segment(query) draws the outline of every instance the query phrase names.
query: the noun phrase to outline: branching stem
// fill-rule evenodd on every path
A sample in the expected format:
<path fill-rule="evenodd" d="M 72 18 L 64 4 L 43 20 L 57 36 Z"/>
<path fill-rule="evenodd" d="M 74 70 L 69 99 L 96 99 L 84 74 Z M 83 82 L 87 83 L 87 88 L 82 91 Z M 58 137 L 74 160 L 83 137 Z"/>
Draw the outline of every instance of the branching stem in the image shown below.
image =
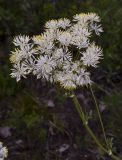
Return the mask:
<path fill-rule="evenodd" d="M 112 156 L 110 157 L 114 160 L 121 160 L 111 152 L 111 153 L 110 155 L 110 150 L 106 149 L 100 142 L 96 136 L 88 125 L 88 123 L 83 110 L 75 94 L 72 95 L 72 96 L 74 104 L 75 104 L 75 107 L 84 125 L 86 129 L 91 136 L 95 142 L 99 147 L 99 148 L 110 156 Z"/>

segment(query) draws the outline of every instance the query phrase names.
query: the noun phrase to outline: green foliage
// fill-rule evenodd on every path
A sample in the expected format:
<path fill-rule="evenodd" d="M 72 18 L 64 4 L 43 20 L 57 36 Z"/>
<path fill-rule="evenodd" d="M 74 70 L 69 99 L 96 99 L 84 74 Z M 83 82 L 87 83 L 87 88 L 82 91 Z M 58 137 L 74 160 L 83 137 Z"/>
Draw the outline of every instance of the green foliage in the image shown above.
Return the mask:
<path fill-rule="evenodd" d="M 22 0 L 24 1 L 18 0 L 14 0 L 8 1 L 10 0 L 3 1 L 5 0 L 0 0 L 0 20 L 1 24 L 0 29 L 0 35 L 6 35 L 25 34 L 29 34 L 40 33 L 42 30 L 42 28 L 41 28 L 47 20 L 55 18 L 64 17 L 69 15 L 70 16 L 77 12 L 77 10 L 76 6 L 78 2 L 72 1 L 73 2 L 67 1 L 56 1 L 56 3 L 52 3 L 54 2 L 48 0 L 44 2 L 43 0 L 33 0 L 35 1 L 27 0 Z"/>
<path fill-rule="evenodd" d="M 36 97 L 34 97 L 28 93 L 24 91 L 23 90 L 22 94 L 20 94 L 16 97 L 16 101 L 13 101 L 12 104 L 12 112 L 10 116 L 10 123 L 14 126 L 18 127 L 19 130 L 22 127 L 27 129 L 31 129 L 36 126 L 36 127 L 45 121 L 46 123 L 46 119 L 48 119 L 50 114 L 51 113 L 47 112 L 47 108 L 43 106 L 41 107 L 43 108 L 40 108 L 41 106 L 40 107 L 34 98 Z"/>
<path fill-rule="evenodd" d="M 5 65 L 1 67 L 0 70 L 0 99 L 2 99 L 6 97 L 12 96 L 16 94 L 18 93 L 16 92 L 20 92 L 22 88 L 22 83 L 17 84 L 15 80 L 11 78 L 9 74 L 10 72 L 9 68 Z"/>

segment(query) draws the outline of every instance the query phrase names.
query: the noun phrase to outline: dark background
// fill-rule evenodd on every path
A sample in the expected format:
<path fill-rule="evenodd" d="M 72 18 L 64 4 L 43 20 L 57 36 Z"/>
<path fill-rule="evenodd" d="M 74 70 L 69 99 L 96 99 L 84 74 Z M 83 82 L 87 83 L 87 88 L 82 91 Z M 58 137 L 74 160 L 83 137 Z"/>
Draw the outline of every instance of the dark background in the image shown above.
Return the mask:
<path fill-rule="evenodd" d="M 106 133 L 108 138 L 113 138 L 113 145 L 120 156 L 122 155 L 122 74 L 122 0 L 0 0 L 0 141 L 4 141 L 4 145 L 8 147 L 9 153 L 8 159 L 11 160 L 86 160 L 93 160 L 102 159 L 109 160 L 110 158 L 102 154 L 86 132 L 74 108 L 72 100 L 66 96 L 65 92 L 57 86 L 53 86 L 39 80 L 37 81 L 33 76 L 18 83 L 10 77 L 10 72 L 11 66 L 9 59 L 10 52 L 13 48 L 12 41 L 13 37 L 20 34 L 28 35 L 32 36 L 43 32 L 43 26 L 46 21 L 52 19 L 56 19 L 64 17 L 68 18 L 72 18 L 73 15 L 82 12 L 96 12 L 101 17 L 101 21 L 104 31 L 100 37 L 95 37 L 96 41 L 103 49 L 104 58 L 101 62 L 99 68 L 95 69 L 92 74 L 92 79 L 95 83 L 93 86 L 94 91 L 98 101 L 105 126 Z M 92 118 L 90 121 L 90 125 L 95 132 L 103 142 L 102 135 L 98 118 L 96 113 L 94 104 L 89 89 L 85 88 L 81 88 L 76 91 L 79 100 L 87 112 L 93 111 Z"/>

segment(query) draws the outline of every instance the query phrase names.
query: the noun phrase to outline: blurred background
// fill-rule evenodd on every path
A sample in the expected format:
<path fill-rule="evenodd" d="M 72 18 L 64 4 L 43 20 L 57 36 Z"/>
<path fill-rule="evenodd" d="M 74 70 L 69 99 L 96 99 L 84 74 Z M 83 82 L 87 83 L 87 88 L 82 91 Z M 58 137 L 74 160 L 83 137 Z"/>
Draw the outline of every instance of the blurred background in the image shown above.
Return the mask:
<path fill-rule="evenodd" d="M 13 48 L 12 41 L 13 37 L 20 34 L 35 35 L 42 33 L 44 29 L 43 26 L 46 21 L 52 19 L 56 19 L 65 17 L 68 18 L 72 18 L 72 16 L 81 12 L 96 12 L 101 17 L 101 21 L 104 31 L 101 36 L 96 38 L 96 42 L 103 48 L 104 59 L 100 62 L 100 67 L 93 71 L 92 79 L 95 83 L 93 89 L 98 101 L 105 126 L 107 137 L 113 139 L 113 145 L 119 155 L 122 155 L 122 1 L 120 0 L 0 0 L 0 141 L 3 141 L 8 148 L 9 152 L 8 160 L 87 160 L 110 160 L 110 158 L 102 154 L 96 146 L 89 135 L 86 132 L 80 121 L 74 108 L 72 100 L 57 86 L 53 86 L 35 78 L 31 77 L 18 83 L 10 77 L 10 72 L 11 66 L 9 59 L 10 52 Z M 99 136 L 101 140 L 103 139 L 98 118 L 96 113 L 94 104 L 89 90 L 85 88 L 80 88 L 76 93 L 81 103 L 86 111 L 92 113 L 92 117 L 90 120 L 90 125 L 95 132 Z"/>

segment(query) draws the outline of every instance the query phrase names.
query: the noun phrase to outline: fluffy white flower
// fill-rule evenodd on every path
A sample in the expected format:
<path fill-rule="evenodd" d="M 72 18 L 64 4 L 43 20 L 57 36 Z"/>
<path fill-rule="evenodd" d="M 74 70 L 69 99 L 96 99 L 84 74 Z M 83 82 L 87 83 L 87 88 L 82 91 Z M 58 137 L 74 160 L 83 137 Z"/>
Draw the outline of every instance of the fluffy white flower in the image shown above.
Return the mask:
<path fill-rule="evenodd" d="M 26 45 L 20 48 L 16 48 L 15 51 L 11 52 L 12 53 L 10 57 L 10 58 L 11 63 L 16 63 L 16 64 L 22 61 L 22 59 L 28 59 L 29 57 L 33 57 L 34 54 L 38 54 L 37 53 L 36 49 L 33 49 L 33 45 Z"/>
<path fill-rule="evenodd" d="M 51 20 L 47 22 L 46 21 L 45 28 L 54 30 L 58 28 L 57 22 L 58 24 L 57 20 Z"/>
<path fill-rule="evenodd" d="M 4 160 L 8 155 L 8 151 L 6 147 L 3 147 L 3 143 L 1 141 L 0 144 L 0 160 Z"/>
<path fill-rule="evenodd" d="M 35 35 L 37 36 L 33 36 L 33 38 L 32 38 L 35 44 L 40 45 L 44 40 L 44 39 L 43 35 Z"/>
<path fill-rule="evenodd" d="M 76 80 L 76 84 L 79 86 L 82 86 L 87 85 L 91 83 L 90 77 L 90 73 L 86 71 L 82 68 L 78 70 L 78 75 Z"/>
<path fill-rule="evenodd" d="M 79 36 L 81 35 L 77 36 L 73 36 L 71 43 L 76 46 L 78 46 L 76 47 L 80 49 L 83 48 L 87 48 L 89 44 L 89 39 L 87 37 L 83 36 Z"/>
<path fill-rule="evenodd" d="M 65 28 L 68 27 L 72 24 L 70 24 L 70 20 L 65 18 L 62 18 L 58 20 L 58 24 L 57 24 L 59 28 L 67 29 Z"/>
<path fill-rule="evenodd" d="M 29 59 L 27 58 L 32 57 L 36 54 L 38 54 L 36 49 L 33 48 L 33 45 L 29 44 L 31 45 L 26 45 L 21 48 L 20 48 L 19 52 L 20 56 L 24 59 Z"/>
<path fill-rule="evenodd" d="M 73 36 L 83 36 L 88 37 L 92 34 L 91 33 L 88 29 L 87 27 L 82 27 L 82 25 L 80 24 L 75 24 L 71 29 L 71 34 L 72 32 Z"/>
<path fill-rule="evenodd" d="M 75 78 L 73 72 L 68 72 L 68 73 L 64 71 L 65 72 L 59 72 L 61 73 L 57 74 L 57 78 L 56 76 L 58 82 L 59 82 L 64 89 L 73 90 L 71 89 L 76 89 L 77 85 L 76 87 L 75 80 Z"/>
<path fill-rule="evenodd" d="M 43 38 L 45 41 L 52 42 L 56 39 L 56 31 L 52 30 L 45 30 L 47 31 L 43 33 Z"/>
<path fill-rule="evenodd" d="M 53 41 L 49 40 L 48 38 L 48 41 L 46 37 L 43 36 L 45 35 L 37 35 L 39 36 L 34 36 L 33 39 L 34 43 L 38 45 L 36 49 L 40 51 L 42 53 L 46 53 L 44 52 L 48 53 L 53 49 L 54 45 Z"/>
<path fill-rule="evenodd" d="M 63 46 L 69 46 L 71 42 L 72 36 L 69 32 L 63 31 L 65 32 L 61 32 L 57 39 Z"/>
<path fill-rule="evenodd" d="M 11 63 L 15 64 L 16 63 L 20 62 L 22 59 L 21 49 L 20 51 L 17 47 L 17 49 L 15 49 L 15 51 L 10 52 L 13 54 L 10 55 L 10 59 Z"/>
<path fill-rule="evenodd" d="M 94 45 L 96 44 L 92 44 L 87 48 L 86 52 L 84 52 L 82 53 L 83 57 L 82 55 L 81 60 L 83 61 L 84 65 L 90 66 L 97 67 L 98 62 L 99 64 L 99 59 L 102 58 L 102 51 L 100 47 L 96 46 Z"/>
<path fill-rule="evenodd" d="M 35 70 L 33 71 L 34 75 L 37 75 L 37 79 L 42 78 L 46 78 L 44 79 L 49 80 L 49 75 L 50 77 L 51 73 L 56 66 L 56 62 L 51 58 L 46 55 L 47 56 L 40 56 L 40 57 L 37 61 L 36 65 L 35 66 Z"/>
<path fill-rule="evenodd" d="M 87 85 L 91 83 L 90 77 L 90 73 L 85 70 L 86 69 L 81 68 L 81 63 L 79 61 L 75 61 L 77 62 L 71 63 L 68 67 L 68 64 L 65 68 L 65 72 L 64 73 L 66 74 L 62 74 L 62 78 L 60 75 L 59 80 L 59 81 L 64 88 L 69 89 L 73 89 L 77 86 L 82 86 Z M 69 81 L 70 83 L 67 82 Z"/>
<path fill-rule="evenodd" d="M 53 42 L 48 42 L 46 41 L 42 43 L 38 46 L 37 50 L 41 52 L 39 53 L 44 53 L 48 54 L 52 53 L 52 50 L 54 46 Z"/>
<path fill-rule="evenodd" d="M 29 44 L 28 43 L 30 39 L 29 36 L 26 36 L 22 35 L 24 36 L 19 35 L 21 36 L 16 36 L 13 41 L 13 42 L 15 46 L 21 46 L 25 44 Z"/>
<path fill-rule="evenodd" d="M 101 32 L 103 32 L 103 30 L 101 26 L 102 25 L 99 25 L 95 23 L 91 23 L 90 28 L 91 26 L 91 29 L 95 31 L 96 35 L 100 35 Z"/>
<path fill-rule="evenodd" d="M 82 24 L 83 23 L 87 23 L 88 19 L 88 15 L 84 13 L 79 13 L 81 14 L 75 14 L 77 15 L 73 16 L 73 20 L 76 21 L 80 22 Z"/>
<path fill-rule="evenodd" d="M 17 82 L 20 81 L 21 77 L 22 77 L 26 78 L 26 74 L 27 76 L 29 74 L 31 70 L 30 67 L 29 67 L 23 63 L 22 64 L 18 63 L 19 64 L 14 64 L 13 67 L 13 69 L 11 69 L 12 71 L 11 75 L 10 73 L 11 77 L 12 77 L 16 78 Z"/>
<path fill-rule="evenodd" d="M 34 68 L 35 70 L 36 60 L 38 60 L 34 57 L 28 57 L 28 59 L 26 59 L 23 63 L 25 68 L 27 68 L 28 72 L 29 73 L 33 72 Z"/>
<path fill-rule="evenodd" d="M 71 54 L 67 49 L 59 48 L 58 50 L 57 48 L 53 54 L 53 56 L 52 56 L 55 61 L 56 61 L 58 65 L 63 64 L 64 61 L 68 61 L 71 62 L 72 60 L 72 55 Z"/>
<path fill-rule="evenodd" d="M 88 20 L 92 22 L 100 22 L 100 17 L 95 13 L 89 13 L 87 14 L 88 16 Z"/>
<path fill-rule="evenodd" d="M 46 42 L 44 41 L 53 42 L 56 38 L 56 31 L 52 30 L 46 30 L 43 34 L 39 35 L 33 36 L 33 41 L 37 44 L 39 44 L 43 42 L 43 41 Z"/>

